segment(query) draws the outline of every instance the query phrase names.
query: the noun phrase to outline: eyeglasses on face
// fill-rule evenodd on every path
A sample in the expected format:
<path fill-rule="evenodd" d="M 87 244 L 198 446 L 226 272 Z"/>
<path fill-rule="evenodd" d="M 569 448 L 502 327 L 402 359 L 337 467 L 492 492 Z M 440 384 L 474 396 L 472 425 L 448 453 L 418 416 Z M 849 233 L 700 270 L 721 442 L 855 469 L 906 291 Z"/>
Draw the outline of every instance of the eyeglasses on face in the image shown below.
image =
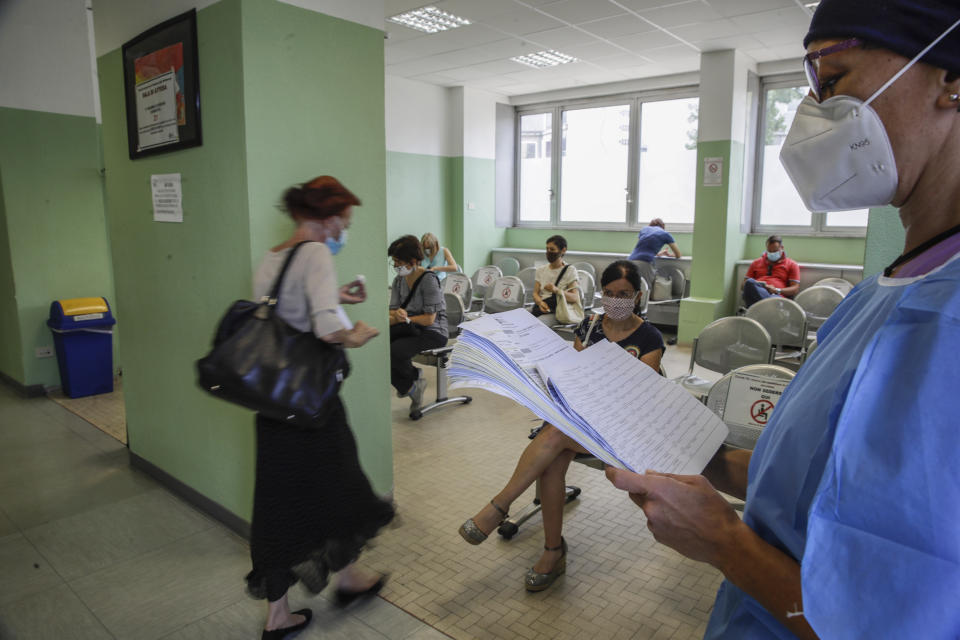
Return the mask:
<path fill-rule="evenodd" d="M 807 80 L 814 97 L 819 101 L 821 98 L 821 82 L 818 74 L 819 66 L 819 61 L 822 57 L 858 46 L 864 44 L 859 38 L 851 38 L 835 44 L 806 54 L 803 59 L 803 65 Z"/>

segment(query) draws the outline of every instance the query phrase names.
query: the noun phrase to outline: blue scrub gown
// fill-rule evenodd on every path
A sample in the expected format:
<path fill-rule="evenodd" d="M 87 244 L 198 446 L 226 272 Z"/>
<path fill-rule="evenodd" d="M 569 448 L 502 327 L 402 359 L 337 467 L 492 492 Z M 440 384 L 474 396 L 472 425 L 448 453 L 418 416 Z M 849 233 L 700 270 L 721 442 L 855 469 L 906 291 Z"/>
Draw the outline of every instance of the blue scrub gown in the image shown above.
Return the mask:
<path fill-rule="evenodd" d="M 960 638 L 960 326 L 960 255 L 950 262 L 923 277 L 904 279 L 873 277 L 857 285 L 818 332 L 818 348 L 786 390 L 751 459 L 744 520 L 761 538 L 800 561 L 804 616 L 821 638 Z M 722 583 L 705 638 L 795 638 L 755 600 L 729 582 Z"/>

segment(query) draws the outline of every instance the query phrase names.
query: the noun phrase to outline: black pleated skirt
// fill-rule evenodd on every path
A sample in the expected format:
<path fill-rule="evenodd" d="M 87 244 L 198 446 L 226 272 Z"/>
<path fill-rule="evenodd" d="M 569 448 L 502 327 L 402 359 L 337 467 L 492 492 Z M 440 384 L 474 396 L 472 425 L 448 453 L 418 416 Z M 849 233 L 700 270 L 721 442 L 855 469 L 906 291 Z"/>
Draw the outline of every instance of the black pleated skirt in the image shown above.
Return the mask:
<path fill-rule="evenodd" d="M 365 545 L 395 515 L 392 504 L 376 495 L 360 466 L 354 437 L 347 423 L 343 405 L 337 398 L 321 429 L 310 429 L 295 427 L 258 415 L 256 419 L 257 457 L 251 540 L 252 571 L 246 577 L 248 593 L 255 598 L 275 601 L 282 597 L 298 580 L 311 592 L 318 593 L 327 585 L 330 573 L 338 571 L 356 559 Z"/>

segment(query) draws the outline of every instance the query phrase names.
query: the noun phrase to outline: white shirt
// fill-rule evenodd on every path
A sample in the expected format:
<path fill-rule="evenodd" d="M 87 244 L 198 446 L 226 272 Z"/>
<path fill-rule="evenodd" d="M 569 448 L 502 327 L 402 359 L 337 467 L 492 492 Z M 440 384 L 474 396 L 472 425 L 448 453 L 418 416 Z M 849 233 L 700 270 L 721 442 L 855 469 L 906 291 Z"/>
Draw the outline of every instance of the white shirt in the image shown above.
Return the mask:
<path fill-rule="evenodd" d="M 321 242 L 310 242 L 301 246 L 287 272 L 280 292 L 277 313 L 289 324 L 300 331 L 308 331 L 312 329 L 315 335 L 322 337 L 346 328 L 336 314 L 339 303 L 339 289 L 333 258 L 328 247 Z M 292 248 L 288 248 L 277 252 L 269 251 L 263 259 L 254 275 L 254 300 L 258 300 L 269 293 Z"/>

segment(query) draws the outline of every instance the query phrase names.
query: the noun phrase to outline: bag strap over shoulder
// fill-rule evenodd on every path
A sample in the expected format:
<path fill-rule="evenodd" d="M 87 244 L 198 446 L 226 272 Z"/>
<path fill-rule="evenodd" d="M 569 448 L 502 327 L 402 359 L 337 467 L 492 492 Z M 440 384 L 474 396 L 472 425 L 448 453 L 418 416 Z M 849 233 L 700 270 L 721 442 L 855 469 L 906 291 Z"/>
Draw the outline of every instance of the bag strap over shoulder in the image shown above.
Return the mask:
<path fill-rule="evenodd" d="M 439 284 L 439 277 L 433 271 L 426 270 L 413 284 L 408 294 L 400 306 L 400 308 L 406 309 L 414 294 L 418 288 L 422 280 L 429 274 L 433 274 L 437 279 Z"/>
<path fill-rule="evenodd" d="M 554 284 L 555 287 L 557 287 L 561 281 L 567 269 L 572 265 L 568 264 L 563 267 Z"/>
<path fill-rule="evenodd" d="M 267 303 L 274 307 L 278 302 L 283 280 L 297 252 L 308 241 L 304 241 L 299 243 L 292 248 L 283 265 L 280 272 L 275 280 L 268 297 Z"/>

